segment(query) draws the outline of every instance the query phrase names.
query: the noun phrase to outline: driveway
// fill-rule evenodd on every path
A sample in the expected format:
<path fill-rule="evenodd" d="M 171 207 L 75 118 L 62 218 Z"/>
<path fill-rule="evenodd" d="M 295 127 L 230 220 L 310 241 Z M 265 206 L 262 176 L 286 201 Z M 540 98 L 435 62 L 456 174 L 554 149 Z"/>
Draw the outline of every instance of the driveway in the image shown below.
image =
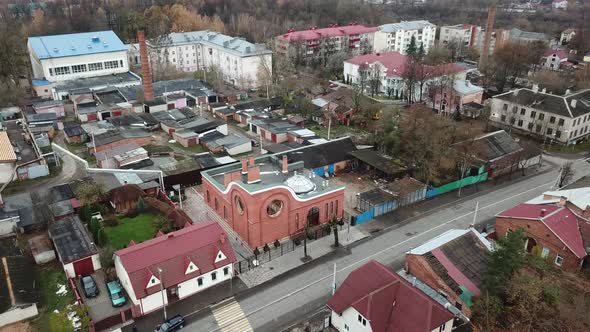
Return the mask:
<path fill-rule="evenodd" d="M 92 274 L 92 276 L 97 284 L 100 293 L 97 297 L 91 298 L 87 298 L 84 293 L 83 287 L 81 284 L 81 278 L 76 278 L 76 285 L 83 298 L 84 303 L 88 306 L 90 316 L 95 323 L 113 315 L 119 314 L 130 306 L 130 301 L 126 295 L 127 302 L 124 306 L 115 308 L 111 305 L 111 301 L 106 285 L 104 274 L 102 270 L 99 270 Z"/>

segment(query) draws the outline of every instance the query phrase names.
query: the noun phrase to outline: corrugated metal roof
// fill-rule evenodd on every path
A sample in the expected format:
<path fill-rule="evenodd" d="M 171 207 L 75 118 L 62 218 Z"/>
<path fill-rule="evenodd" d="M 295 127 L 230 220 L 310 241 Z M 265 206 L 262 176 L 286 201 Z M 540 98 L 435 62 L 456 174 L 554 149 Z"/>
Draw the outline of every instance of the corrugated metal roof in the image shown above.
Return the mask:
<path fill-rule="evenodd" d="M 35 37 L 29 37 L 28 43 L 35 53 L 36 57 L 41 60 L 46 59 L 96 54 L 112 52 L 127 51 L 127 47 L 122 42 L 113 31 L 97 31 L 95 32 L 79 33 L 71 34 L 55 35 Z"/>
<path fill-rule="evenodd" d="M 8 136 L 6 132 L 0 132 L 0 162 L 12 162 L 16 161 L 17 158 L 12 145 Z"/>
<path fill-rule="evenodd" d="M 198 43 L 202 43 L 221 47 L 230 52 L 239 54 L 241 56 L 248 56 L 264 54 L 269 54 L 272 52 L 262 45 L 251 43 L 242 38 L 228 36 L 220 33 L 205 30 L 203 31 L 181 32 L 175 33 L 171 33 L 162 41 L 158 44 L 173 45 L 178 45 Z"/>
<path fill-rule="evenodd" d="M 416 30 L 423 29 L 426 27 L 436 27 L 435 25 L 427 21 L 423 20 L 419 20 L 415 21 L 403 21 L 398 23 L 386 24 L 379 27 L 380 31 L 385 32 L 394 32 L 400 30 Z"/>

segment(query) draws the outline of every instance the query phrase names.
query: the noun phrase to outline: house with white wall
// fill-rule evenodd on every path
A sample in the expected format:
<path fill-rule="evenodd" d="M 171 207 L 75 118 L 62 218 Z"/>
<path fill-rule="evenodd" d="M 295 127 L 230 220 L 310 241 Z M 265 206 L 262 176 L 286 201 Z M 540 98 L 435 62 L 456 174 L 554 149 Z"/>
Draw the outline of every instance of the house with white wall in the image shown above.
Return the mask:
<path fill-rule="evenodd" d="M 98 31 L 82 33 L 29 37 L 27 45 L 34 78 L 39 79 L 45 79 L 51 82 L 63 81 L 125 73 L 129 71 L 127 48 L 113 31 Z"/>
<path fill-rule="evenodd" d="M 568 53 L 563 50 L 549 50 L 545 51 L 541 60 L 541 65 L 547 69 L 556 71 L 560 69 L 562 64 L 568 61 Z"/>
<path fill-rule="evenodd" d="M 392 331 L 419 332 L 429 332 L 452 331 L 455 314 L 446 308 L 447 304 L 442 304 L 407 280 L 378 262 L 372 260 L 350 273 L 326 304 L 331 311 L 331 324 L 337 331 L 344 332 L 369 331 L 379 332 Z"/>
<path fill-rule="evenodd" d="M 566 10 L 568 7 L 568 1 L 566 0 L 553 0 L 552 3 L 552 7 L 555 9 L 561 9 Z"/>
<path fill-rule="evenodd" d="M 205 69 L 210 70 L 215 67 L 220 73 L 225 81 L 241 88 L 252 88 L 263 85 L 259 80 L 261 73 L 265 72 L 265 75 L 272 75 L 272 51 L 263 45 L 251 43 L 242 38 L 228 36 L 217 32 L 203 30 L 199 31 L 170 33 L 170 34 L 149 40 L 148 44 L 151 67 L 154 72 L 171 67 L 183 72 L 193 72 Z"/>
<path fill-rule="evenodd" d="M 589 129 L 590 125 L 590 88 L 573 93 L 569 93 L 564 96 L 552 94 L 544 90 L 540 92 L 537 85 L 532 89 L 518 89 L 494 96 L 491 103 L 490 120 L 498 127 L 536 135 L 545 139 L 551 139 L 559 143 L 576 144 L 578 140 L 582 139 L 590 135 Z"/>
<path fill-rule="evenodd" d="M 476 41 L 479 34 L 481 34 L 482 28 L 479 26 L 467 24 L 457 24 L 459 25 L 445 26 L 440 27 L 439 39 L 441 43 L 445 44 L 456 43 L 461 46 L 462 49 L 466 49 L 470 48 L 475 47 Z"/>
<path fill-rule="evenodd" d="M 404 76 L 404 72 L 407 68 L 409 61 L 407 56 L 395 51 L 391 52 L 368 54 L 355 57 L 344 61 L 344 79 L 349 84 L 357 85 L 361 84 L 368 93 L 370 89 L 370 80 L 377 79 L 379 82 L 379 94 L 386 95 L 391 98 L 408 99 L 407 85 Z M 466 80 L 466 71 L 463 67 L 453 64 L 444 64 L 435 66 L 424 66 L 424 75 L 425 81 L 422 87 L 422 100 L 427 98 L 429 86 L 443 79 L 452 77 L 453 81 Z M 414 85 L 412 100 L 416 101 L 420 99 L 420 93 L 419 82 Z"/>
<path fill-rule="evenodd" d="M 117 276 L 132 302 L 135 315 L 143 315 L 161 308 L 163 304 L 186 298 L 210 287 L 231 279 L 233 275 L 233 263 L 237 260 L 228 238 L 218 223 L 210 221 L 187 226 L 180 230 L 166 234 L 158 233 L 155 238 L 138 244 L 131 242 L 128 247 L 115 252 L 115 268 Z"/>
<path fill-rule="evenodd" d="M 416 47 L 423 46 L 425 52 L 427 53 L 434 44 L 437 26 L 427 21 L 422 20 L 418 21 L 404 21 L 397 23 L 387 24 L 379 26 L 379 31 L 375 32 L 374 39 L 374 52 L 385 52 L 396 51 L 402 54 L 406 54 L 407 49 L 410 44 L 411 38 L 415 38 Z"/>

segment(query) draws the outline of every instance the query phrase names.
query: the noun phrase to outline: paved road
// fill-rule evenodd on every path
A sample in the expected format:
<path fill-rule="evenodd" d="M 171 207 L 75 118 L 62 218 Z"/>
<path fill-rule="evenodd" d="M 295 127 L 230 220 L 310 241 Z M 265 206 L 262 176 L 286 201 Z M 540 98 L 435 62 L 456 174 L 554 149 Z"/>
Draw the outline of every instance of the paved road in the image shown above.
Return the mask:
<path fill-rule="evenodd" d="M 478 201 L 480 207 L 476 222 L 493 220 L 494 215 L 521 202 L 528 200 L 551 188 L 558 174 L 557 170 L 529 178 L 525 180 L 509 184 L 493 191 L 481 192 L 430 214 L 398 224 L 393 224 L 390 229 L 383 231 L 368 239 L 309 265 L 292 273 L 262 285 L 241 296 L 235 297 L 255 331 L 278 331 L 320 308 L 331 294 L 333 263 L 337 264 L 337 283 L 341 283 L 350 272 L 370 259 L 374 259 L 386 265 L 399 265 L 403 260 L 405 252 L 433 237 L 453 228 L 464 228 L 473 222 L 474 207 Z M 214 317 L 208 309 L 191 317 L 187 331 L 224 331 L 218 326 Z M 576 178 L 590 174 L 590 165 L 584 161 L 576 161 L 574 165 L 576 172 Z"/>

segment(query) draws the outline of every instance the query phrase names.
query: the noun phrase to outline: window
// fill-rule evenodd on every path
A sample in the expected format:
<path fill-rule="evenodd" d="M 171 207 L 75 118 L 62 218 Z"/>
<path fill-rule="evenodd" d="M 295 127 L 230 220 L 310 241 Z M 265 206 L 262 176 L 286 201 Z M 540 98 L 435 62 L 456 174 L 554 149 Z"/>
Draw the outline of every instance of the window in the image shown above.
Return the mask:
<path fill-rule="evenodd" d="M 346 323 L 344 326 L 344 327 L 346 331 L 349 331 L 349 327 Z"/>
<path fill-rule="evenodd" d="M 508 108 L 508 104 L 503 104 L 503 110 L 507 110 Z"/>
<path fill-rule="evenodd" d="M 217 198 L 215 198 L 214 203 L 214 207 L 217 212 L 218 209 L 218 202 Z"/>
<path fill-rule="evenodd" d="M 563 257 L 558 254 L 559 255 L 556 255 L 555 261 L 555 265 L 560 266 L 562 266 L 564 259 Z"/>
<path fill-rule="evenodd" d="M 578 134 L 578 130 L 575 130 L 573 136 L 574 137 L 576 137 Z"/>
<path fill-rule="evenodd" d="M 239 215 L 243 215 L 245 211 L 243 202 L 239 196 L 236 196 L 234 200 L 235 202 L 236 207 L 238 211 Z"/>
<path fill-rule="evenodd" d="M 536 127 L 536 132 L 540 132 L 541 131 L 541 127 L 542 127 L 539 123 Z"/>
<path fill-rule="evenodd" d="M 358 322 L 362 322 L 362 316 L 359 314 L 357 318 Z"/>
<path fill-rule="evenodd" d="M 224 204 L 223 209 L 223 216 L 224 220 L 227 220 L 227 208 Z"/>
<path fill-rule="evenodd" d="M 544 113 L 540 113 L 539 116 L 539 120 L 542 120 L 540 121 L 544 120 L 544 115 L 545 117 Z"/>
<path fill-rule="evenodd" d="M 551 135 L 552 133 L 552 128 L 548 128 L 546 134 L 547 135 Z"/>
<path fill-rule="evenodd" d="M 439 332 L 441 332 L 445 331 L 446 325 L 447 324 L 444 324 L 439 327 Z"/>
<path fill-rule="evenodd" d="M 279 215 L 283 207 L 284 203 L 280 200 L 272 200 L 267 207 L 267 212 L 268 216 L 274 217 Z"/>
<path fill-rule="evenodd" d="M 226 277 L 229 273 L 229 268 L 227 267 L 226 266 L 223 270 L 225 276 L 226 274 Z"/>
<path fill-rule="evenodd" d="M 55 73 L 56 77 L 58 75 L 65 75 L 70 74 L 70 67 L 65 66 L 63 67 L 58 67 L 54 68 Z"/>
<path fill-rule="evenodd" d="M 207 189 L 206 196 L 207 201 L 209 204 L 211 200 L 210 193 Z"/>
<path fill-rule="evenodd" d="M 328 213 L 329 215 L 328 207 L 328 203 L 325 203 L 325 217 L 327 220 L 329 216 Z"/>
<path fill-rule="evenodd" d="M 86 65 L 73 65 L 72 67 L 72 71 L 73 73 L 77 73 L 86 72 L 87 70 L 87 69 Z"/>
<path fill-rule="evenodd" d="M 506 122 L 506 115 L 501 115 L 501 120 L 502 122 Z"/>
<path fill-rule="evenodd" d="M 536 112 L 535 111 L 531 111 L 530 117 L 534 119 L 536 116 Z"/>
<path fill-rule="evenodd" d="M 103 64 L 101 63 L 91 63 L 87 65 L 89 66 L 88 67 L 89 71 L 94 71 L 103 70 Z"/>
<path fill-rule="evenodd" d="M 53 76 L 54 74 L 53 68 L 49 68 L 49 72 L 50 76 Z"/>
<path fill-rule="evenodd" d="M 527 114 L 526 113 L 526 109 L 525 108 L 521 108 L 520 114 L 523 115 Z"/>
<path fill-rule="evenodd" d="M 533 130 L 534 124 L 533 123 L 529 123 L 527 127 L 528 127 L 528 130 Z"/>
<path fill-rule="evenodd" d="M 299 228 L 299 215 L 300 214 L 296 213 L 295 218 L 295 229 L 298 230 Z"/>
<path fill-rule="evenodd" d="M 212 281 L 216 280 L 216 272 L 212 272 L 211 275 L 211 279 Z"/>
<path fill-rule="evenodd" d="M 333 217 L 334 213 L 334 202 L 331 202 L 330 205 L 330 213 Z"/>
<path fill-rule="evenodd" d="M 123 67 L 123 61 L 121 60 L 119 61 L 120 67 Z"/>
<path fill-rule="evenodd" d="M 565 125 L 564 124 L 564 120 L 565 119 L 561 118 L 558 120 L 558 125 L 561 126 Z"/>
<path fill-rule="evenodd" d="M 555 123 L 556 118 L 553 116 L 551 116 L 549 122 L 553 124 L 554 123 Z"/>
<path fill-rule="evenodd" d="M 561 136 L 561 131 L 557 130 L 555 134 L 556 138 L 560 138 Z"/>
<path fill-rule="evenodd" d="M 336 214 L 338 214 L 338 201 L 335 201 L 335 208 L 336 212 L 335 210 Z"/>
<path fill-rule="evenodd" d="M 521 127 L 523 126 L 523 120 L 518 120 L 518 126 Z"/>
<path fill-rule="evenodd" d="M 119 62 L 115 60 L 116 61 L 108 61 L 104 62 L 104 65 L 105 69 L 114 69 L 119 67 Z"/>
<path fill-rule="evenodd" d="M 549 254 L 549 249 L 545 247 L 543 247 L 541 255 L 542 258 L 547 258 L 547 257 Z"/>
<path fill-rule="evenodd" d="M 200 276 L 197 280 L 197 282 L 198 286 L 202 286 L 203 284 L 203 278 L 201 277 Z"/>

